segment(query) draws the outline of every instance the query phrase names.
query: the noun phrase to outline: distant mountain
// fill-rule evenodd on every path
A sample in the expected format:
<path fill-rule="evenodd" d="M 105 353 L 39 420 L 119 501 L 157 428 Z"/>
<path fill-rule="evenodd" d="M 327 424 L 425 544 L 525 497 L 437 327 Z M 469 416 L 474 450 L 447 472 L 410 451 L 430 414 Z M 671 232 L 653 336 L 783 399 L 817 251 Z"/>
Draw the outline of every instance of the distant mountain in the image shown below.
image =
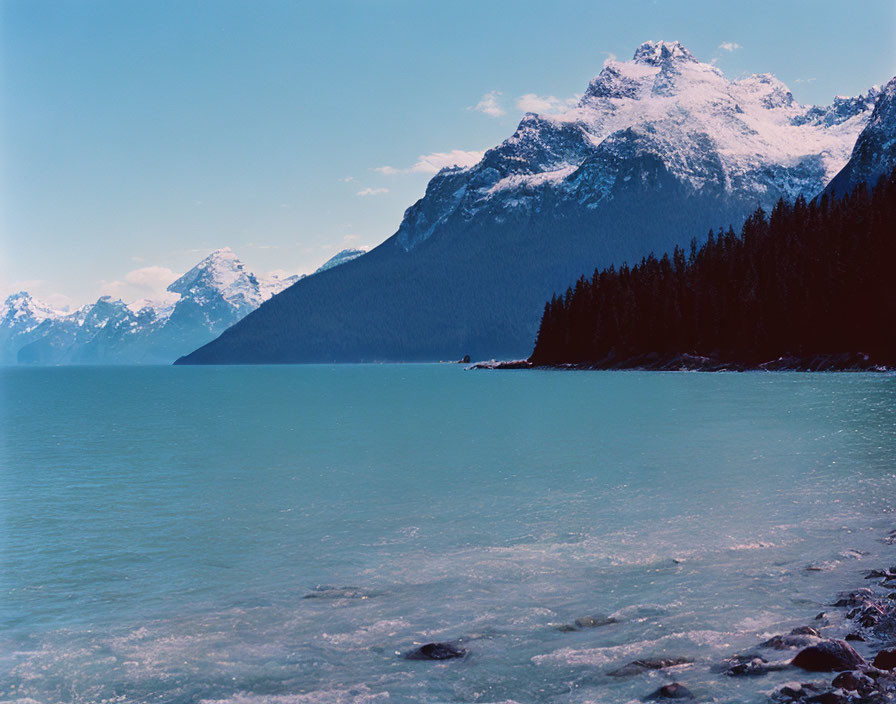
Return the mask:
<path fill-rule="evenodd" d="M 367 249 L 349 248 L 340 251 L 328 260 L 314 272 L 316 274 L 328 270 L 357 258 L 366 253 Z"/>
<path fill-rule="evenodd" d="M 56 311 L 34 299 L 28 292 L 20 292 L 8 297 L 0 309 L 0 363 L 69 364 L 170 363 L 180 355 L 209 341 L 274 295 L 305 277 L 300 275 L 284 276 L 276 274 L 260 277 L 248 271 L 232 250 L 224 248 L 213 252 L 167 287 L 174 300 L 159 302 L 144 300 L 129 304 L 106 296 L 71 313 Z M 326 262 L 321 268 L 330 268 L 359 255 L 362 250 L 345 250 Z"/>
<path fill-rule="evenodd" d="M 882 90 L 870 118 L 858 138 L 848 162 L 825 189 L 826 193 L 841 196 L 847 194 L 857 185 L 864 182 L 872 188 L 881 176 L 889 175 L 896 166 L 896 76 Z"/>
<path fill-rule="evenodd" d="M 670 249 L 713 225 L 739 225 L 758 203 L 769 208 L 780 198 L 816 195 L 846 163 L 857 137 L 868 122 L 878 90 L 821 107 L 799 105 L 785 85 L 768 73 L 730 81 L 712 64 L 701 63 L 677 42 L 646 42 L 629 62 L 608 61 L 575 107 L 560 115 L 526 114 L 512 136 L 490 151 L 473 167 L 444 169 L 431 180 L 423 198 L 408 209 L 395 235 L 362 258 L 296 283 L 207 345 L 184 358 L 182 363 L 224 363 L 403 360 L 524 355 L 531 349 L 543 301 L 584 271 Z"/>
<path fill-rule="evenodd" d="M 71 314 L 63 314 L 36 300 L 24 290 L 7 297 L 0 309 L 0 364 L 15 364 L 17 360 L 16 355 L 20 348 L 46 335 L 48 330 L 47 326 L 41 327 L 46 321 L 55 321 L 67 316 L 74 323 L 76 319 L 82 319 L 85 312 L 83 308 Z"/>

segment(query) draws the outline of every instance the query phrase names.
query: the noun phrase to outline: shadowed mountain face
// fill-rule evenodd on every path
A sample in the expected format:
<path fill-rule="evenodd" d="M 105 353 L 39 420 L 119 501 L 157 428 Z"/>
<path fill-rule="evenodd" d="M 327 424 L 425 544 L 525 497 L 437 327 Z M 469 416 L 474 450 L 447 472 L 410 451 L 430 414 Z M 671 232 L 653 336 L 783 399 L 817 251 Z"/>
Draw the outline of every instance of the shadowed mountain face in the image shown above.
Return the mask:
<path fill-rule="evenodd" d="M 825 189 L 826 193 L 840 197 L 848 193 L 860 183 L 865 183 L 872 188 L 880 177 L 890 174 L 896 166 L 896 76 L 883 89 L 867 124 L 859 136 L 848 162 Z"/>
<path fill-rule="evenodd" d="M 780 197 L 815 196 L 845 164 L 858 135 L 868 121 L 878 90 L 824 107 L 800 106 L 781 82 L 767 74 L 729 82 L 716 67 L 699 62 L 679 43 L 649 42 L 638 48 L 631 62 L 608 62 L 576 106 L 561 115 L 526 115 L 512 136 L 487 153 L 475 167 L 444 169 L 431 180 L 424 197 L 408 209 L 396 234 L 363 258 L 303 280 L 267 302 L 215 340 L 182 359 L 180 363 L 244 363 L 431 360 L 461 357 L 522 357 L 530 351 L 545 300 L 585 272 L 687 244 L 694 235 L 722 225 L 739 225 L 758 203 L 770 208 Z"/>

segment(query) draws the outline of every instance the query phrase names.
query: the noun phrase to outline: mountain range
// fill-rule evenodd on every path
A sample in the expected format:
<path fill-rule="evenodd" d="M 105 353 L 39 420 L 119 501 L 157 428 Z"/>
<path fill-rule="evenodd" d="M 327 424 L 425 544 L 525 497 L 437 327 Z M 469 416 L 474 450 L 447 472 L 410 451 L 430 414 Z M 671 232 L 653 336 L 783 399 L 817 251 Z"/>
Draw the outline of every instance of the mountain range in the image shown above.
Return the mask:
<path fill-rule="evenodd" d="M 362 258 L 298 282 L 259 307 L 214 340 L 179 360 L 179 364 L 430 360 L 463 357 L 521 357 L 531 349 L 544 302 L 582 274 L 685 244 L 711 227 L 739 225 L 758 204 L 770 209 L 778 199 L 811 198 L 821 192 L 856 153 L 858 138 L 874 128 L 884 137 L 870 137 L 868 151 L 892 150 L 893 125 L 891 85 L 882 93 L 876 86 L 857 97 L 837 97 L 829 106 L 801 106 L 783 83 L 769 73 L 730 80 L 713 64 L 700 62 L 681 43 L 660 41 L 641 44 L 630 61 L 607 61 L 575 106 L 560 114 L 525 114 L 512 136 L 486 152 L 478 164 L 444 169 L 431 179 L 422 198 L 407 210 L 395 234 Z"/>
<path fill-rule="evenodd" d="M 105 296 L 72 312 L 57 311 L 22 291 L 9 296 L 0 307 L 0 364 L 74 364 L 167 363 L 209 341 L 274 295 L 307 276 L 303 275 L 281 276 L 273 273 L 263 277 L 249 273 L 230 247 L 213 252 L 167 287 L 169 298 L 163 301 L 143 299 L 131 303 Z M 315 273 L 333 268 L 363 254 L 365 250 L 349 249 L 340 252 L 323 264 Z"/>
<path fill-rule="evenodd" d="M 870 118 L 857 140 L 847 164 L 826 187 L 825 192 L 831 195 L 840 196 L 844 195 L 860 184 L 865 183 L 873 186 L 879 178 L 890 174 L 896 166 L 896 77 L 882 89 Z"/>

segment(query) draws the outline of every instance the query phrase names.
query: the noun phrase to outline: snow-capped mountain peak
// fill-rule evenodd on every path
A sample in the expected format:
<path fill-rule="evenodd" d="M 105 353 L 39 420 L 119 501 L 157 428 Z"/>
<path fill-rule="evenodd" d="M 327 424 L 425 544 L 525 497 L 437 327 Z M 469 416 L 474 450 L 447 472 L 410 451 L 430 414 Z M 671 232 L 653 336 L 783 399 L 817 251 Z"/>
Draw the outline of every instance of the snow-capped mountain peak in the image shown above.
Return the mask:
<path fill-rule="evenodd" d="M 22 328 L 33 327 L 48 319 L 56 319 L 64 314 L 35 299 L 27 291 L 19 291 L 8 296 L 0 307 L 0 324 L 6 327 L 15 326 Z"/>
<path fill-rule="evenodd" d="M 214 251 L 168 287 L 167 291 L 200 301 L 215 297 L 219 297 L 235 308 L 247 312 L 261 304 L 264 300 L 258 280 L 254 274 L 246 271 L 243 264 L 229 246 Z"/>
<path fill-rule="evenodd" d="M 696 58 L 678 41 L 646 41 L 635 51 L 632 61 L 653 66 L 661 66 L 678 61 L 698 62 Z"/>
<path fill-rule="evenodd" d="M 408 251 L 451 223 L 487 219 L 499 224 L 512 217 L 527 218 L 547 206 L 599 208 L 613 198 L 666 178 L 684 189 L 681 197 L 698 196 L 753 203 L 772 203 L 780 197 L 815 196 L 845 164 L 856 139 L 872 112 L 876 91 L 854 98 L 838 98 L 825 107 L 799 105 L 786 85 L 771 74 L 758 74 L 731 81 L 715 66 L 700 61 L 679 42 L 650 41 L 637 48 L 631 61 L 608 60 L 575 107 L 558 114 L 525 114 L 513 135 L 486 153 L 478 164 L 462 171 L 440 172 L 431 180 L 424 198 L 407 210 L 397 234 L 398 243 Z"/>
<path fill-rule="evenodd" d="M 877 99 L 871 116 L 856 142 L 848 162 L 826 188 L 826 192 L 832 195 L 843 196 L 862 182 L 873 188 L 880 176 L 888 176 L 896 166 L 896 76 L 881 89 L 876 91 Z M 848 99 L 844 99 L 841 108 L 852 108 Z"/>

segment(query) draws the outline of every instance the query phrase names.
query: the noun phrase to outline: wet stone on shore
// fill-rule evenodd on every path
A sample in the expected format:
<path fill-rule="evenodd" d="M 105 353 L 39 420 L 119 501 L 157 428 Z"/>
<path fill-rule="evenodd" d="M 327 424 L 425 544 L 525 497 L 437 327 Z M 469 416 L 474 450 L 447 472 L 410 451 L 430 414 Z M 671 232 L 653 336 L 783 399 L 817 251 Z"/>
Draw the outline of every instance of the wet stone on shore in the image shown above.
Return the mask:
<path fill-rule="evenodd" d="M 669 658 L 641 659 L 633 661 L 622 667 L 607 673 L 611 677 L 628 677 L 638 675 L 649 671 L 660 670 L 672 667 L 691 664 L 695 661 L 685 657 L 673 657 Z"/>
<path fill-rule="evenodd" d="M 427 643 L 407 653 L 404 657 L 409 660 L 432 660 L 437 661 L 462 658 L 466 655 L 467 651 L 454 643 L 446 642 L 434 642 Z"/>
<path fill-rule="evenodd" d="M 676 682 L 670 683 L 659 688 L 651 694 L 646 697 L 646 701 L 682 700 L 693 700 L 694 696 L 692 692 L 684 686 Z"/>

